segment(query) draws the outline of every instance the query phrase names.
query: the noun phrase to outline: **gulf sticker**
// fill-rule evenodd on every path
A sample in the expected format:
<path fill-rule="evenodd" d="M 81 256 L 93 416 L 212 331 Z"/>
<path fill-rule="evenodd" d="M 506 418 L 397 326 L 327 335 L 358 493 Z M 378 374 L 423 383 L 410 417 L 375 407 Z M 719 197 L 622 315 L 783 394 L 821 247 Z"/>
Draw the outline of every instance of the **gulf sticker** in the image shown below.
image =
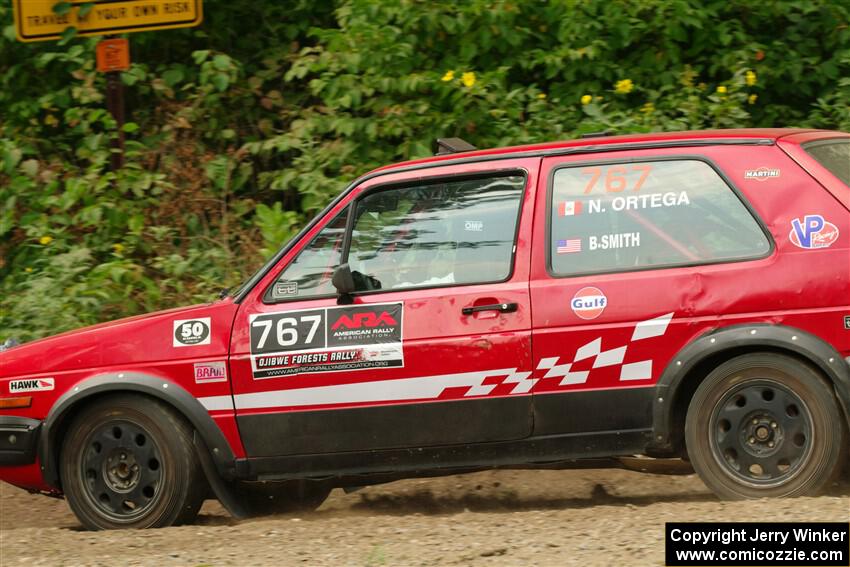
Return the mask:
<path fill-rule="evenodd" d="M 794 219 L 791 223 L 792 228 L 789 234 L 789 239 L 795 246 L 805 249 L 816 249 L 829 247 L 839 238 L 839 230 L 837 226 L 825 220 L 821 215 L 814 214 L 812 215 L 806 215 L 801 219 Z"/>
<path fill-rule="evenodd" d="M 601 290 L 595 287 L 586 287 L 579 290 L 574 296 L 571 301 L 571 307 L 576 316 L 585 320 L 591 320 L 600 316 L 607 305 L 607 298 Z"/>

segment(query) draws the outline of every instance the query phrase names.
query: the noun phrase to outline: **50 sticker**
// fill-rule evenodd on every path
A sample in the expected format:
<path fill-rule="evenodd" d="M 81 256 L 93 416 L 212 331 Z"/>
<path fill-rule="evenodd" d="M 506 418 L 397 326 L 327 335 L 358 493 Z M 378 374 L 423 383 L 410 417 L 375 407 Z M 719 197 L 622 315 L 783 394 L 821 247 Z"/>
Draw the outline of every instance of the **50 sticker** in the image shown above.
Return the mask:
<path fill-rule="evenodd" d="M 210 317 L 186 320 L 175 320 L 173 323 L 173 347 L 180 347 L 206 345 L 211 343 Z"/>

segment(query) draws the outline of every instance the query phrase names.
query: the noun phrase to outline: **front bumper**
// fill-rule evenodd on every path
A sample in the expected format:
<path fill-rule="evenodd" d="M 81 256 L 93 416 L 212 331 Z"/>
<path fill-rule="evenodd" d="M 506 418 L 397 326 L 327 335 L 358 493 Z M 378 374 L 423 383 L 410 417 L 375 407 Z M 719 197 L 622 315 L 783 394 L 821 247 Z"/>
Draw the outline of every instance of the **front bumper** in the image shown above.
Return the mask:
<path fill-rule="evenodd" d="M 11 466 L 33 464 L 36 459 L 36 450 L 42 421 L 18 416 L 0 415 L 0 466 Z"/>

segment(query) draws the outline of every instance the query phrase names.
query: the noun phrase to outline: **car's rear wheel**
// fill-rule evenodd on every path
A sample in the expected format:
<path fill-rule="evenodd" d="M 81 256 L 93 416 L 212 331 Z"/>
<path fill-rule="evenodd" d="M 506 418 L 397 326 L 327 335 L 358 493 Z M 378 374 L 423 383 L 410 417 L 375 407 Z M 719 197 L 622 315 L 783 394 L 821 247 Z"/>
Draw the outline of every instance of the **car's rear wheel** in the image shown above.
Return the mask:
<path fill-rule="evenodd" d="M 71 509 L 87 529 L 106 529 L 162 527 L 189 522 L 195 518 L 207 492 L 207 485 L 192 444 L 192 429 L 181 416 L 164 404 L 144 397 L 129 395 L 116 395 L 97 400 L 74 417 L 63 445 L 60 457 L 60 472 L 63 489 Z"/>
<path fill-rule="evenodd" d="M 788 356 L 765 353 L 738 356 L 722 364 L 707 376 L 697 389 L 689 405 L 685 429 L 687 449 L 694 468 L 709 488 L 722 498 L 731 499 L 802 496 L 819 492 L 839 475 L 846 456 L 846 428 L 831 387 L 819 373 L 808 365 Z"/>
<path fill-rule="evenodd" d="M 321 481 L 298 480 L 300 481 L 238 482 L 237 491 L 241 503 L 251 516 L 262 516 L 289 513 L 314 511 L 326 500 L 332 489 L 328 483 Z"/>

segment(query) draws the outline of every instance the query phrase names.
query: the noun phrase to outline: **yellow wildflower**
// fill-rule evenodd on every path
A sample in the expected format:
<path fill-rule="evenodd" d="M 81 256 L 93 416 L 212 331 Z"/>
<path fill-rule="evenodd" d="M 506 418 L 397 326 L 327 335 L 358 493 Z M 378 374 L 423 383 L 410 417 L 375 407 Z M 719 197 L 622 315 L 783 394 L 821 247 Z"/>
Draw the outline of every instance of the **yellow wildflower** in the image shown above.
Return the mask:
<path fill-rule="evenodd" d="M 454 78 L 454 70 L 450 70 L 445 73 L 441 79 L 442 81 L 447 82 L 452 81 Z"/>
<path fill-rule="evenodd" d="M 719 94 L 724 95 L 727 93 L 727 87 L 725 86 L 721 85 L 716 88 L 716 92 Z"/>
<path fill-rule="evenodd" d="M 584 105 L 590 104 L 592 101 L 592 96 L 588 94 L 581 96 L 581 104 Z"/>
<path fill-rule="evenodd" d="M 755 104 L 758 98 L 758 95 L 756 94 L 750 94 L 748 98 L 748 104 L 751 104 L 749 105 Z"/>
<path fill-rule="evenodd" d="M 476 81 L 476 77 L 474 72 L 464 72 L 461 77 L 461 81 L 466 87 L 470 88 L 474 85 Z"/>
<path fill-rule="evenodd" d="M 121 254 L 125 249 L 125 248 L 122 244 L 118 243 L 112 245 L 113 251 L 117 254 Z"/>
<path fill-rule="evenodd" d="M 633 90 L 634 86 L 632 80 L 628 79 L 624 79 L 619 81 L 615 85 L 615 92 L 618 94 L 628 94 Z"/>
<path fill-rule="evenodd" d="M 757 76 L 755 72 L 748 70 L 745 74 L 745 81 L 746 85 L 752 87 L 757 83 Z"/>
<path fill-rule="evenodd" d="M 653 103 L 652 102 L 648 102 L 642 106 L 641 111 L 642 112 L 646 114 L 649 114 L 655 111 L 655 108 Z"/>
<path fill-rule="evenodd" d="M 547 97 L 548 96 L 544 93 L 539 93 L 537 96 L 537 98 L 541 100 L 545 100 Z"/>
<path fill-rule="evenodd" d="M 25 270 L 26 273 L 31 273 L 33 272 L 33 268 L 31 267 L 26 267 Z"/>
<path fill-rule="evenodd" d="M 49 236 L 50 235 L 46 235 L 39 238 L 39 243 L 43 245 L 48 245 L 54 240 L 53 237 Z"/>

